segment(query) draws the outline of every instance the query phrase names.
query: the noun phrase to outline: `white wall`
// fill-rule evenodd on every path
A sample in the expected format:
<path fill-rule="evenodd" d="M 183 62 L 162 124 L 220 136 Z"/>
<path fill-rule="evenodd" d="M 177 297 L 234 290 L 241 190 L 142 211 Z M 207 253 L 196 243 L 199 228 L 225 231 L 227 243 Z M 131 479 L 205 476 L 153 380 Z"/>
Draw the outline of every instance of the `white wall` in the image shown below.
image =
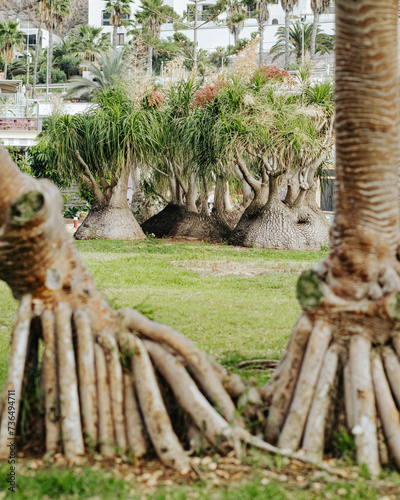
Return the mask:
<path fill-rule="evenodd" d="M 198 48 L 213 51 L 218 45 L 223 47 L 234 43 L 233 37 L 226 26 L 211 22 L 198 30 Z M 280 4 L 281 3 L 268 5 L 270 15 L 264 33 L 264 51 L 267 52 L 276 41 L 275 35 L 278 28 L 284 25 L 285 20 L 285 16 Z M 102 0 L 88 0 L 89 4 L 88 19 L 88 24 L 94 26 L 101 26 L 102 12 L 105 8 L 106 2 Z M 313 17 L 310 5 L 310 0 L 299 0 L 298 4 L 294 9 L 292 15 L 293 20 L 300 19 L 300 16 L 307 14 L 306 19 L 307 23 L 313 23 Z M 334 33 L 334 16 L 331 14 L 320 16 L 320 26 L 322 30 L 329 34 Z M 170 6 L 180 15 L 187 11 L 187 5 L 194 5 L 185 0 L 165 0 L 165 3 Z M 240 38 L 250 38 L 251 33 L 258 31 L 257 23 L 255 19 L 249 19 L 245 21 L 245 26 L 240 34 Z M 162 28 L 161 38 L 165 38 L 173 35 L 173 24 L 164 24 Z M 135 16 L 133 14 L 141 5 L 139 0 L 131 3 L 132 14 L 131 19 Z M 182 32 L 191 40 L 193 40 L 193 30 L 183 30 Z M 102 31 L 112 33 L 112 26 L 104 26 Z M 118 29 L 118 33 L 126 33 L 126 29 L 122 27 Z M 226 15 L 221 15 L 218 20 L 222 22 Z M 210 4 L 215 3 L 215 0 L 210 0 Z M 277 20 L 279 24 L 272 24 Z"/>

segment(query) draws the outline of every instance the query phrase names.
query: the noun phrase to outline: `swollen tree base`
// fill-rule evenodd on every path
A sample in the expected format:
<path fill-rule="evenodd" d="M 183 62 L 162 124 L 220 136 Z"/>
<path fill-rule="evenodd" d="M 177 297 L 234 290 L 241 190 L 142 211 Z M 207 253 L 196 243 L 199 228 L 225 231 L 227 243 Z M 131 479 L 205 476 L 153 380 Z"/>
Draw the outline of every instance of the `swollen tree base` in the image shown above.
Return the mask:
<path fill-rule="evenodd" d="M 229 242 L 234 245 L 285 250 L 318 250 L 329 244 L 329 224 L 321 209 L 304 205 L 299 208 L 288 207 L 278 199 L 272 203 L 268 204 L 257 213 L 250 216 L 245 213 L 230 236 Z"/>
<path fill-rule="evenodd" d="M 80 240 L 100 239 L 121 240 L 140 240 L 145 238 L 143 231 L 126 203 L 126 207 L 120 207 L 108 206 L 100 208 L 92 209 L 77 230 L 75 234 L 75 239 Z"/>

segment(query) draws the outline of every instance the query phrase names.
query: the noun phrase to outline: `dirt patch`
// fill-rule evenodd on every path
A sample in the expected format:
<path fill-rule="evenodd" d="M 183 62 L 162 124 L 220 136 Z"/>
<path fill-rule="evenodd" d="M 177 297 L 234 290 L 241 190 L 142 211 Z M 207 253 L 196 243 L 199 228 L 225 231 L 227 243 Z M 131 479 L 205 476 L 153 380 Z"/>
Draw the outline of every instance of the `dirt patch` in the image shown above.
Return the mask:
<path fill-rule="evenodd" d="M 249 277 L 254 277 L 272 273 L 280 272 L 294 274 L 298 274 L 310 268 L 310 262 L 283 262 L 266 261 L 262 263 L 243 261 L 227 261 L 203 260 L 199 261 L 171 261 L 172 265 L 198 273 L 201 276 L 209 276 L 224 277 L 228 276 Z"/>

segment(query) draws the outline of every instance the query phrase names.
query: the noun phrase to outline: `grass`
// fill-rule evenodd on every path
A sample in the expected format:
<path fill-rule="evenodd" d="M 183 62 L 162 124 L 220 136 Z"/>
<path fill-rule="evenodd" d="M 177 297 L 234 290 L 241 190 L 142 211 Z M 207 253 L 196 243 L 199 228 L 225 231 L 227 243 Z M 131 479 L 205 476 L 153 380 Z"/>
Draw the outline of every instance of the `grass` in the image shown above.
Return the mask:
<path fill-rule="evenodd" d="M 78 248 L 102 293 L 115 308 L 127 306 L 135 307 L 153 319 L 171 325 L 194 341 L 199 347 L 212 354 L 231 368 L 241 360 L 263 357 L 280 358 L 299 312 L 295 296 L 295 287 L 300 269 L 308 268 L 325 256 L 327 252 L 287 252 L 256 249 L 246 249 L 220 245 L 177 243 L 160 240 L 147 240 L 143 242 L 120 242 L 98 241 L 78 242 Z M 376 499 L 380 496 L 378 488 L 371 487 L 364 477 L 345 482 L 341 481 L 331 482 L 306 479 L 298 485 L 289 482 L 265 479 L 262 475 L 263 468 L 284 468 L 277 459 L 258 454 L 252 463 L 252 474 L 240 483 L 227 486 L 198 481 L 190 486 L 184 484 L 156 489 L 148 496 L 141 492 L 134 479 L 123 480 L 113 468 L 99 471 L 94 468 L 80 468 L 72 470 L 54 467 L 31 470 L 28 461 L 20 459 L 17 471 L 18 492 L 12 497 L 18 499 L 65 498 L 134 499 L 145 498 L 157 500 L 182 500 L 187 498 L 239 500 L 254 499 L 318 499 L 327 498 Z M 17 304 L 6 285 L 0 283 L 0 388 L 5 380 L 8 357 L 10 331 Z M 6 490 L 7 464 L 0 464 L 0 500 Z M 262 373 L 258 375 L 260 384 L 266 380 L 267 375 Z M 247 270 L 254 272 L 249 277 Z"/>

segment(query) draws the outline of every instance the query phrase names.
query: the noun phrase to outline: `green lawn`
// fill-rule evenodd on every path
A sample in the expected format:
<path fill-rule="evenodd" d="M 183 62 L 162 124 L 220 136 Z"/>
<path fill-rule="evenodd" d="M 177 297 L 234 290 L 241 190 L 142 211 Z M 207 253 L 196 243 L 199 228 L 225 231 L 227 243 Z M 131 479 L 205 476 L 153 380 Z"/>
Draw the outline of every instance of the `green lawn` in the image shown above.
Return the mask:
<path fill-rule="evenodd" d="M 239 248 L 221 245 L 178 243 L 151 239 L 144 242 L 109 242 L 101 241 L 77 242 L 83 259 L 93 274 L 98 287 L 114 308 L 129 306 L 135 307 L 153 319 L 169 324 L 190 338 L 200 347 L 231 367 L 241 360 L 263 357 L 280 358 L 299 311 L 295 296 L 296 280 L 302 269 L 306 269 L 325 256 L 326 252 L 289 252 Z M 374 499 L 379 497 L 379 489 L 369 485 L 364 478 L 346 481 L 308 480 L 294 487 L 292 481 L 267 480 L 261 475 L 264 467 L 280 469 L 279 460 L 258 456 L 251 474 L 236 485 L 218 487 L 206 481 L 193 484 L 169 487 L 170 491 L 159 489 L 150 494 L 148 498 L 177 500 L 189 498 L 242 499 L 329 498 Z M 136 496 L 137 486 L 133 479 L 123 480 L 111 470 L 78 469 L 74 471 L 54 468 L 35 471 L 29 469 L 29 462 L 20 460 L 17 482 L 20 490 L 13 498 L 147 498 Z M 5 284 L 0 284 L 0 386 L 4 383 L 8 358 L 8 342 L 13 319 L 17 305 Z M 0 465 L 0 500 L 4 489 L 7 465 Z M 260 374 L 260 383 L 267 375 Z"/>

